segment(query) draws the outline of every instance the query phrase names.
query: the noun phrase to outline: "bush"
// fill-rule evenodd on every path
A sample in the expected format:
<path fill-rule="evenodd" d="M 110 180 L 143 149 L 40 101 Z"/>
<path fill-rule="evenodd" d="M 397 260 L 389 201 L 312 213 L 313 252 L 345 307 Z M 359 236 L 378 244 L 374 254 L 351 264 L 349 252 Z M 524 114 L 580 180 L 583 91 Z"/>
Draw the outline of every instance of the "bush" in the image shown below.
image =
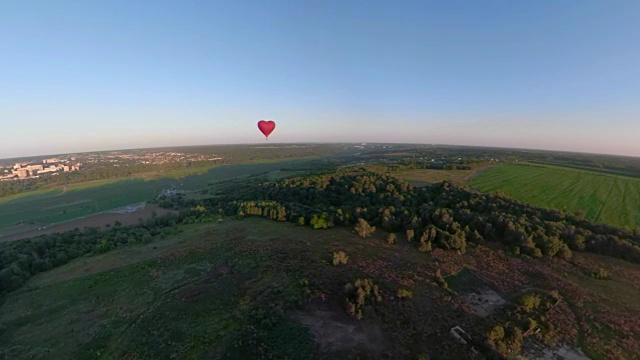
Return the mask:
<path fill-rule="evenodd" d="M 597 279 L 606 280 L 610 279 L 610 275 L 608 271 L 607 270 L 603 268 L 599 268 L 598 270 L 593 272 L 591 276 Z"/>
<path fill-rule="evenodd" d="M 437 269 L 435 273 L 435 280 L 437 284 L 446 289 L 448 288 L 448 284 L 442 275 L 440 269 Z"/>
<path fill-rule="evenodd" d="M 411 291 L 404 289 L 398 289 L 397 293 L 397 297 L 400 299 L 411 299 L 413 295 Z"/>
<path fill-rule="evenodd" d="M 336 266 L 342 264 L 346 264 L 348 261 L 349 257 L 343 251 L 333 252 L 333 265 Z"/>
<path fill-rule="evenodd" d="M 395 243 L 397 238 L 395 234 L 393 233 L 389 233 L 386 239 L 386 242 L 389 244 L 393 244 Z"/>
<path fill-rule="evenodd" d="M 488 333 L 487 336 L 487 340 L 491 342 L 498 341 L 503 339 L 505 335 L 505 331 L 503 326 L 499 325 L 495 325 Z"/>
<path fill-rule="evenodd" d="M 541 302 L 541 297 L 536 294 L 532 293 L 528 293 L 528 294 L 523 295 L 519 302 L 522 307 L 528 312 L 529 312 L 539 307 L 539 306 Z"/>
<path fill-rule="evenodd" d="M 427 242 L 421 242 L 421 244 L 418 250 L 421 252 L 426 253 L 431 252 L 432 250 L 432 245 L 430 241 L 425 241 Z"/>
<path fill-rule="evenodd" d="M 367 221 L 361 218 L 358 221 L 357 226 L 354 228 L 360 237 L 365 238 L 370 236 L 375 232 L 376 228 L 369 225 Z"/>

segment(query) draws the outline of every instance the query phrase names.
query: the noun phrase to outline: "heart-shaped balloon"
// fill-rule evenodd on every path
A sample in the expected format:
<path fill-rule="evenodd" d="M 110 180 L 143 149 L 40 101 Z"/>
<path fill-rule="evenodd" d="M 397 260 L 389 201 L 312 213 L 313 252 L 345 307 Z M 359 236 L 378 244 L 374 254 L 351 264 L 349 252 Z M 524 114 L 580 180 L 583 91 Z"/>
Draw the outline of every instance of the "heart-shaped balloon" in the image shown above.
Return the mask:
<path fill-rule="evenodd" d="M 268 137 L 272 132 L 275 128 L 275 124 L 276 125 L 274 121 L 268 121 L 262 120 L 258 122 L 258 127 L 259 129 L 265 136 L 268 140 Z"/>

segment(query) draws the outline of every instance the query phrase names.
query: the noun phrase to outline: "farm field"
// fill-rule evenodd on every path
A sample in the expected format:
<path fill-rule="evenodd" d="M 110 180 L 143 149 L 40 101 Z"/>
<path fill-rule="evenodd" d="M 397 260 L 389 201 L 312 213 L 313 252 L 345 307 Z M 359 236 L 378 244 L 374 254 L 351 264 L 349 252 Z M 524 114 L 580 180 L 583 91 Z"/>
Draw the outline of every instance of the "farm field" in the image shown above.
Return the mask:
<path fill-rule="evenodd" d="M 475 315 L 462 300 L 434 283 L 432 274 L 438 269 L 453 282 L 454 274 L 471 271 L 508 298 L 529 287 L 558 289 L 565 300 L 548 316 L 562 335 L 561 343 L 572 349 L 580 348 L 593 359 L 605 359 L 614 344 L 632 344 L 632 333 L 612 332 L 609 326 L 638 327 L 627 315 L 639 311 L 633 302 L 639 291 L 640 267 L 618 260 L 604 262 L 613 279 L 606 282 L 585 275 L 605 257 L 576 254 L 574 266 L 565 261 L 518 258 L 484 247 L 474 247 L 462 255 L 437 249 L 431 254 L 418 253 L 408 242 L 387 245 L 381 232 L 368 239 L 359 238 L 348 229 L 338 228 L 323 231 L 257 218 L 240 220 L 225 219 L 222 223 L 183 225 L 181 233 L 143 245 L 120 248 L 105 254 L 77 259 L 65 265 L 36 275 L 21 288 L 7 296 L 0 306 L 0 357 L 41 359 L 64 358 L 213 358 L 217 359 L 300 358 L 332 359 L 341 358 L 415 358 L 417 353 L 427 354 L 432 358 L 470 359 L 470 352 L 450 336 L 449 329 L 460 325 L 473 338 L 481 338 L 491 325 L 491 319 Z M 379 286 L 382 302 L 365 310 L 363 319 L 358 321 L 347 314 L 344 307 L 344 286 L 358 279 L 370 278 Z M 345 251 L 350 258 L 345 265 L 333 266 L 332 252 Z M 412 291 L 412 299 L 398 299 L 395 294 L 400 288 Z M 453 284 L 462 292 L 472 291 L 475 285 Z M 508 305 L 493 309 L 498 316 Z M 616 348 L 622 359 L 629 356 Z M 579 299 L 586 305 L 576 306 Z"/>
<path fill-rule="evenodd" d="M 172 213 L 176 213 L 176 211 L 161 208 L 156 205 L 147 205 L 143 210 L 132 212 L 134 213 L 118 213 L 104 212 L 70 220 L 47 227 L 43 229 L 36 229 L 0 237 L 0 242 L 31 238 L 42 235 L 70 231 L 75 229 L 94 228 L 106 228 L 112 225 L 117 221 L 121 224 L 125 226 L 135 225 L 152 217 L 154 212 L 158 217 Z"/>
<path fill-rule="evenodd" d="M 602 174 L 570 168 L 563 168 L 555 166 L 524 165 L 516 164 L 505 164 L 488 170 L 470 180 L 469 185 L 484 192 L 502 192 L 515 199 L 538 206 L 572 212 L 583 210 L 587 219 L 620 227 L 640 227 L 640 179 L 620 176 Z"/>
<path fill-rule="evenodd" d="M 447 180 L 452 180 L 461 181 L 474 172 L 474 170 L 445 170 L 423 169 L 415 169 L 413 170 L 406 170 L 393 172 L 392 174 L 397 177 L 407 181 L 417 186 L 430 184 Z"/>
<path fill-rule="evenodd" d="M 56 223 L 90 215 L 130 204 L 153 199 L 160 190 L 173 186 L 180 189 L 189 191 L 199 189 L 220 181 L 267 173 L 272 178 L 281 177 L 280 169 L 284 167 L 292 168 L 309 166 L 310 158 L 266 163 L 227 165 L 213 168 L 202 174 L 192 175 L 177 179 L 169 178 L 146 180 L 136 178 L 116 181 L 109 180 L 70 185 L 64 192 L 61 188 L 53 190 L 14 196 L 4 200 L 0 198 L 0 236 L 6 236 L 37 229 L 48 224 Z"/>

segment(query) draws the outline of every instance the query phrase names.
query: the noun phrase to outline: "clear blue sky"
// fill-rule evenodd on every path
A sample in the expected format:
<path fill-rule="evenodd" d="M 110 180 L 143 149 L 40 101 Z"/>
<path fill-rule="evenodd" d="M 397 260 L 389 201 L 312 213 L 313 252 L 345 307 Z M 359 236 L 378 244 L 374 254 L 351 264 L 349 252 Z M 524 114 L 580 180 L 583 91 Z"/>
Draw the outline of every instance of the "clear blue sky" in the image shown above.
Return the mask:
<path fill-rule="evenodd" d="M 268 142 L 347 141 L 465 144 L 590 151 L 640 156 L 640 1 L 591 0 L 537 1 L 378 1 L 374 0 L 288 1 L 128 1 L 36 1 L 6 0 L 0 6 L 0 158 L 36 154 L 168 145 L 265 142 L 255 125 L 259 119 L 274 119 L 278 125 Z"/>

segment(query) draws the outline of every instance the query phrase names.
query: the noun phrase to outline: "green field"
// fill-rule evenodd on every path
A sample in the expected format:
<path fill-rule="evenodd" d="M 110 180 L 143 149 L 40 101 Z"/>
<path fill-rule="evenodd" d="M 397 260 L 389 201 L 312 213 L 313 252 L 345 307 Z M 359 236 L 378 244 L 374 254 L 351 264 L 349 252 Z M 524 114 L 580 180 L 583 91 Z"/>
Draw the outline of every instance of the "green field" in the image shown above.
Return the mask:
<path fill-rule="evenodd" d="M 181 178 L 164 178 L 152 180 L 145 180 L 138 178 L 123 180 L 103 180 L 71 185 L 63 192 L 62 188 L 46 191 L 41 191 L 4 198 L 0 198 L 0 235 L 6 235 L 36 228 L 43 225 L 65 221 L 84 216 L 147 200 L 152 200 L 160 190 L 173 186 L 181 190 L 192 191 L 207 187 L 220 181 L 260 174 L 267 174 L 271 179 L 291 174 L 291 172 L 279 172 L 283 168 L 293 169 L 303 168 L 311 163 L 312 159 L 299 159 L 265 163 L 230 165 L 215 167 L 202 174 L 188 176 Z"/>
<path fill-rule="evenodd" d="M 552 166 L 512 164 L 505 164 L 488 170 L 470 181 L 468 185 L 485 192 L 502 192 L 515 199 L 538 206 L 572 212 L 583 210 L 587 218 L 594 221 L 621 227 L 635 227 L 640 226 L 640 180 L 635 178 L 603 174 L 575 169 Z"/>

